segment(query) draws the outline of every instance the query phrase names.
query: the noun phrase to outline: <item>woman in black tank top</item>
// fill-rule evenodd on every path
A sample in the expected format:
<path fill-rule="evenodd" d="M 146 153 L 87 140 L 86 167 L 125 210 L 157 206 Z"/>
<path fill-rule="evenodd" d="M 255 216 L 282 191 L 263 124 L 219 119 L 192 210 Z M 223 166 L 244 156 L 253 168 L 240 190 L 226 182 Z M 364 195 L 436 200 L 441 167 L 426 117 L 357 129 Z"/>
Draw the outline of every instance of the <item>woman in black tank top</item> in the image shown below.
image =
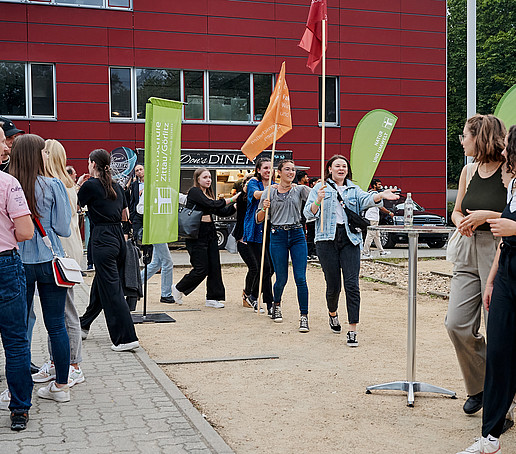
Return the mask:
<path fill-rule="evenodd" d="M 474 158 L 475 162 L 464 167 L 461 174 L 456 202 L 452 215 L 452 220 L 461 235 L 457 248 L 457 258 L 454 263 L 448 310 L 445 323 L 449 336 L 454 346 L 459 364 L 463 375 L 468 398 L 463 407 L 464 412 L 468 414 L 476 413 L 482 408 L 485 370 L 486 340 L 479 330 L 482 319 L 482 295 L 496 252 L 497 240 L 490 231 L 487 219 L 499 218 L 506 204 L 506 190 L 502 181 L 505 173 L 503 151 L 506 131 L 502 122 L 492 115 L 477 115 L 467 119 L 463 134 L 459 137 L 464 149 L 465 156 Z"/>
<path fill-rule="evenodd" d="M 500 448 L 498 439 L 503 432 L 508 410 L 512 414 L 514 410 L 513 400 L 516 390 L 516 370 L 514 366 L 516 358 L 516 190 L 516 131 L 516 126 L 512 126 L 506 139 L 504 154 L 507 160 L 507 169 L 513 176 L 508 188 L 507 203 L 500 218 L 487 219 L 494 237 L 502 237 L 486 285 L 484 296 L 484 305 L 489 314 L 487 333 L 488 338 L 484 390 L 484 403 L 482 431 L 482 437 L 476 442 L 480 452 L 496 452 Z M 474 452 L 475 443 L 468 452 Z"/>

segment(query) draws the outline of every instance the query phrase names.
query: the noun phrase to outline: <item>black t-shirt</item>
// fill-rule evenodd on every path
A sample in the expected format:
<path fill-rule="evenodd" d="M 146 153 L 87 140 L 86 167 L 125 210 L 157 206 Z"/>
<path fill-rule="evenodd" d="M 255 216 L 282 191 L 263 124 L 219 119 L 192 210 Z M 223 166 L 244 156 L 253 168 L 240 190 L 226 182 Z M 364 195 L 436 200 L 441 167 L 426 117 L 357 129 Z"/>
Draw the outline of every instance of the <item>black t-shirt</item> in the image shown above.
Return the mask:
<path fill-rule="evenodd" d="M 9 172 L 10 156 L 9 156 L 6 161 L 0 163 L 0 171 L 2 171 L 6 173 L 10 173 Z"/>
<path fill-rule="evenodd" d="M 117 183 L 113 182 L 112 186 L 118 196 L 113 200 L 107 198 L 105 190 L 100 181 L 96 178 L 90 178 L 82 185 L 78 193 L 78 199 L 81 206 L 87 205 L 90 218 L 94 225 L 98 224 L 107 223 L 112 224 L 121 222 L 123 209 L 127 207 L 127 202 L 122 189 Z"/>

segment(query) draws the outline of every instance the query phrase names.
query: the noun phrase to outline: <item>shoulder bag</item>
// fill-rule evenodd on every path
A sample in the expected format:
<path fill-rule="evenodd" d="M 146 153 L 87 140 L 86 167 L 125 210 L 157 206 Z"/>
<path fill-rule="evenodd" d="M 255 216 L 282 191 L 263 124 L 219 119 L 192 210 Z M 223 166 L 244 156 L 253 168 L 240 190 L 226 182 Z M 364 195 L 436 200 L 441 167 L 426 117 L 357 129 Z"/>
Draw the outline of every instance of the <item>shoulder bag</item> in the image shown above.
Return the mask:
<path fill-rule="evenodd" d="M 184 205 L 180 205 L 178 212 L 178 236 L 183 239 L 198 239 L 199 232 L 201 223 L 201 219 L 204 213 L 195 209 L 196 205 L 195 204 L 192 208 L 188 208 Z"/>
<path fill-rule="evenodd" d="M 337 198 L 344 210 L 348 221 L 348 226 L 351 232 L 354 233 L 359 234 L 367 230 L 367 227 L 370 226 L 370 221 L 364 218 L 352 210 L 347 208 L 337 188 L 332 183 L 327 180 L 326 183 L 330 186 L 335 190 L 337 194 Z"/>
<path fill-rule="evenodd" d="M 35 218 L 33 220 L 37 230 L 41 236 L 44 243 L 50 250 L 53 254 L 52 267 L 55 282 L 57 286 L 70 288 L 79 283 L 83 283 L 81 268 L 77 262 L 72 258 L 67 257 L 67 258 L 58 257 L 54 251 L 50 240 L 39 219 Z"/>

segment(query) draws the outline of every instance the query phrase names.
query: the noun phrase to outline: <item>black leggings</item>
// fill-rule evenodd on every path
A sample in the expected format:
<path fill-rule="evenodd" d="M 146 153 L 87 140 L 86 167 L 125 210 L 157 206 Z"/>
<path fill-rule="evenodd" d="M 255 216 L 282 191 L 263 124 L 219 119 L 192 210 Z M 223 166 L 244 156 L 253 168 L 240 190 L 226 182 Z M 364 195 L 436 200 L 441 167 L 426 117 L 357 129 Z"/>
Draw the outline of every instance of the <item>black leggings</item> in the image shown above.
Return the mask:
<path fill-rule="evenodd" d="M 246 295 L 251 295 L 257 298 L 258 293 L 259 269 L 259 262 L 256 261 L 255 257 L 250 248 L 248 244 L 240 241 L 237 241 L 237 249 L 241 257 L 247 265 L 248 269 L 245 280 L 245 286 L 244 291 Z"/>
<path fill-rule="evenodd" d="M 129 343 L 137 340 L 135 329 L 122 288 L 124 263 L 126 254 L 126 245 L 120 224 L 96 224 L 91 240 L 93 261 L 95 268 L 95 274 L 90 293 L 90 301 L 85 313 L 80 319 L 82 329 L 89 330 L 92 323 L 103 309 L 105 316 L 110 337 L 114 345 Z"/>
<path fill-rule="evenodd" d="M 269 249 L 269 242 L 268 240 L 265 249 L 263 272 L 263 279 L 262 286 L 263 300 L 267 305 L 268 310 L 272 307 L 273 300 L 272 285 L 273 266 L 270 258 Z M 258 295 L 258 289 L 260 268 L 262 252 L 262 243 L 248 242 L 248 245 L 253 255 L 258 266 L 257 277 L 256 292 Z"/>

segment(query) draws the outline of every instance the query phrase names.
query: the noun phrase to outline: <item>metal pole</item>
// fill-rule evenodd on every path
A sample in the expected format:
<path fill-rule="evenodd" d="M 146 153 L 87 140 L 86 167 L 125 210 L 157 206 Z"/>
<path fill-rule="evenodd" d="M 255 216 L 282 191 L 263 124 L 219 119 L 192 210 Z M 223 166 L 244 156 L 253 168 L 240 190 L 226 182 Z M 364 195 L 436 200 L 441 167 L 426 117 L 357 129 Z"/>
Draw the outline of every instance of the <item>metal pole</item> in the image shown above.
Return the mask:
<path fill-rule="evenodd" d="M 467 119 L 476 114 L 476 0 L 467 0 Z M 473 157 L 466 158 L 466 163 L 473 162 Z"/>
<path fill-rule="evenodd" d="M 409 232 L 408 235 L 409 246 L 408 277 L 408 322 L 407 345 L 407 381 L 410 383 L 415 381 L 416 340 L 416 307 L 417 285 L 417 255 L 418 233 L 414 232 Z"/>

